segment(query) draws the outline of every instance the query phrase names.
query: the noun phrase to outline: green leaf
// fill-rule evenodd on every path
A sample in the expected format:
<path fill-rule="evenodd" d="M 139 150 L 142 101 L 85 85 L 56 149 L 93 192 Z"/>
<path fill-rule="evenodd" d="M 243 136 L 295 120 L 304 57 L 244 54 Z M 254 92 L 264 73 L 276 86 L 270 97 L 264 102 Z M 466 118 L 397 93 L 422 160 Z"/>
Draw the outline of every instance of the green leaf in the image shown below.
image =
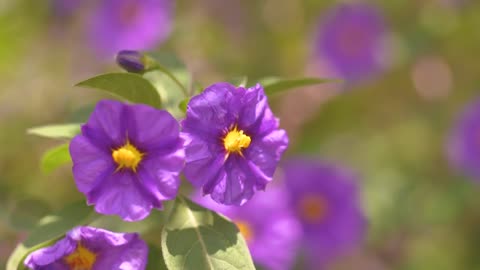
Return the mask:
<path fill-rule="evenodd" d="M 264 90 L 267 95 L 271 95 L 290 90 L 300 87 L 309 86 L 320 84 L 333 82 L 338 81 L 333 79 L 315 78 L 308 78 L 288 79 L 284 80 L 276 78 L 267 78 L 260 81 L 264 88 Z"/>
<path fill-rule="evenodd" d="M 184 64 L 174 55 L 170 54 L 157 54 L 159 53 L 151 55 L 157 63 L 156 67 L 143 74 L 144 78 L 150 81 L 155 87 L 162 97 L 163 107 L 176 117 L 182 117 L 185 113 L 179 107 L 181 102 L 190 96 L 189 92 L 191 76 Z"/>
<path fill-rule="evenodd" d="M 107 73 L 109 74 L 104 74 L 85 80 L 75 85 L 77 86 L 88 87 L 103 90 L 111 94 L 134 103 L 143 103 L 157 108 L 161 107 L 161 100 L 159 94 L 151 83 L 140 75 L 132 73 Z"/>
<path fill-rule="evenodd" d="M 207 269 L 211 270 L 216 269 L 242 269 L 246 270 L 251 269 L 255 269 L 247 247 L 245 241 L 234 224 L 223 217 L 194 203 L 180 196 L 176 199 L 168 221 L 164 227 L 162 233 L 162 252 L 168 269 L 191 269 L 200 270 Z"/>
<path fill-rule="evenodd" d="M 56 139 L 71 139 L 76 135 L 80 133 L 81 129 L 80 130 L 81 123 L 68 123 L 70 124 L 49 125 L 31 128 L 27 130 L 27 133 L 33 135 Z"/>
<path fill-rule="evenodd" d="M 154 245 L 149 243 L 148 246 L 149 250 L 148 257 L 148 261 L 147 265 L 146 270 L 166 270 L 168 269 L 165 263 L 163 258 L 161 249 Z"/>
<path fill-rule="evenodd" d="M 62 165 L 66 164 L 71 163 L 71 158 L 69 152 L 69 143 L 65 143 L 65 144 L 60 145 L 49 150 L 43 155 L 41 162 L 41 167 L 43 172 L 45 173 L 49 173 L 56 169 Z"/>
<path fill-rule="evenodd" d="M 183 100 L 182 100 L 179 105 L 179 109 L 183 112 L 186 113 L 188 102 L 189 104 L 190 98 L 188 98 Z"/>
<path fill-rule="evenodd" d="M 234 85 L 238 87 L 239 86 L 246 86 L 248 82 L 248 77 L 246 76 L 239 76 L 241 77 L 236 77 L 229 80 L 227 81 Z"/>
<path fill-rule="evenodd" d="M 69 205 L 57 213 L 43 217 L 38 223 L 38 224 L 31 232 L 26 241 L 18 245 L 8 260 L 6 270 L 20 270 L 27 269 L 23 266 L 23 262 L 28 254 L 40 248 L 51 245 L 63 236 L 66 232 L 79 225 L 87 224 L 89 216 L 93 213 L 91 207 L 88 207 L 84 201 L 79 202 L 76 202 Z"/>
<path fill-rule="evenodd" d="M 20 200 L 14 203 L 8 214 L 8 220 L 12 228 L 16 230 L 29 230 L 33 228 L 39 221 L 43 217 L 50 212 L 50 207 L 45 201 L 37 199 L 26 199 Z"/>

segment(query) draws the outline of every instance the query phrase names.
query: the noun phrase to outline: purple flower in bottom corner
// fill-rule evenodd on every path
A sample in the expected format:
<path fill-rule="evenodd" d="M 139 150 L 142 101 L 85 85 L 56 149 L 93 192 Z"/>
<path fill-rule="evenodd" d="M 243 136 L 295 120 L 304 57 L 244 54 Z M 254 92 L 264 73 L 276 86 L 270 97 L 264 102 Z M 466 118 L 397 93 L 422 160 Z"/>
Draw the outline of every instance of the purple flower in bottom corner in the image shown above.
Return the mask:
<path fill-rule="evenodd" d="M 65 237 L 54 244 L 54 245 L 37 250 L 28 255 L 24 262 L 25 266 L 33 270 L 101 270 L 112 269 L 135 270 L 142 270 L 146 268 L 148 253 L 148 248 L 145 242 L 135 233 L 117 233 L 97 228 L 85 226 L 86 227 L 77 227 L 68 232 Z"/>
<path fill-rule="evenodd" d="M 448 157 L 453 165 L 473 177 L 480 180 L 480 98 L 466 107 L 458 120 L 455 124 L 452 130 L 448 143 Z"/>
<path fill-rule="evenodd" d="M 104 100 L 99 102 L 86 124 L 82 126 L 82 134 L 76 136 L 70 143 L 70 152 L 73 163 L 73 174 L 78 190 L 85 194 L 89 205 L 95 205 L 95 210 L 99 213 L 109 215 L 118 215 L 126 221 L 136 221 L 145 218 L 153 208 L 162 209 L 162 201 L 175 198 L 180 184 L 179 175 L 184 165 L 184 156 L 183 141 L 180 137 L 179 124 L 168 112 L 143 105 L 131 105 L 115 101 Z"/>
<path fill-rule="evenodd" d="M 273 114 L 269 107 L 263 88 L 260 84 L 250 88 L 236 87 L 228 83 L 217 83 L 208 87 L 200 94 L 192 98 L 188 104 L 185 118 L 182 123 L 183 133 L 186 138 L 186 163 L 184 172 L 187 179 L 196 187 L 202 187 L 203 194 L 210 194 L 215 201 L 228 205 L 241 205 L 248 201 L 257 190 L 264 190 L 266 186 L 272 179 L 275 170 L 280 159 L 288 144 L 288 138 L 285 131 L 279 128 L 279 121 Z"/>
<path fill-rule="evenodd" d="M 170 0 L 102 0 L 93 15 L 90 36 L 92 45 L 100 54 L 113 56 L 116 52 L 126 49 L 131 50 L 145 50 L 152 49 L 161 42 L 165 40 L 171 32 L 174 1 Z"/>
<path fill-rule="evenodd" d="M 360 243 L 365 233 L 366 227 L 366 220 L 360 206 L 358 189 L 355 183 L 355 177 L 345 169 L 325 163 L 304 159 L 297 159 L 286 162 L 284 169 L 286 185 L 290 195 L 291 207 L 302 224 L 307 257 L 307 261 L 312 265 L 320 266 L 325 265 L 332 261 L 338 256 L 350 250 Z"/>
<path fill-rule="evenodd" d="M 292 265 L 296 256 L 297 247 L 301 238 L 301 228 L 296 218 L 289 208 L 288 201 L 286 200 L 287 194 L 283 188 L 275 186 L 270 186 L 266 191 L 260 193 L 242 206 L 226 206 L 217 203 L 210 198 L 198 195 L 193 199 L 205 207 L 220 213 L 231 219 L 237 226 L 240 232 L 246 240 L 250 251 L 255 262 L 270 270 L 285 270 L 292 269 Z"/>
<path fill-rule="evenodd" d="M 340 76 L 349 81 L 357 81 L 371 76 L 382 70 L 382 65 L 381 53 L 385 50 L 383 42 L 387 33 L 385 23 L 379 11 L 374 6 L 366 4 L 340 4 L 324 16 L 319 28 L 315 43 L 315 50 L 318 57 L 325 60 Z"/>

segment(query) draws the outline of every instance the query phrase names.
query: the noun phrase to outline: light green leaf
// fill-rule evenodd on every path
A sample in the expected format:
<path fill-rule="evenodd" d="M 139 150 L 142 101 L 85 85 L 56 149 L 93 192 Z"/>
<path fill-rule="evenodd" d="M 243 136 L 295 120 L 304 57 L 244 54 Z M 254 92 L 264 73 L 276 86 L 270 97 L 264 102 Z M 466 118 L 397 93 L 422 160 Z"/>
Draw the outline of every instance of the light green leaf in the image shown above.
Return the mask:
<path fill-rule="evenodd" d="M 246 76 L 239 76 L 241 77 L 236 77 L 229 80 L 227 81 L 234 85 L 238 87 L 239 86 L 243 86 L 243 87 L 247 86 L 248 81 L 248 77 Z"/>
<path fill-rule="evenodd" d="M 132 73 L 109 73 L 107 74 L 103 74 L 86 80 L 76 84 L 76 86 L 87 87 L 103 90 L 111 94 L 134 103 L 142 103 L 159 108 L 161 105 L 161 100 L 159 94 L 151 83 L 140 75 Z"/>
<path fill-rule="evenodd" d="M 240 269 L 244 270 L 255 269 L 245 241 L 234 224 L 223 217 L 194 203 L 189 200 L 179 196 L 175 201 L 170 217 L 162 232 L 162 250 L 166 265 L 171 270 L 175 269 L 198 270 L 230 269 L 233 270 Z"/>
<path fill-rule="evenodd" d="M 179 105 L 179 109 L 183 112 L 185 113 L 187 109 L 187 106 L 190 100 L 190 98 L 189 98 L 182 100 Z"/>
<path fill-rule="evenodd" d="M 179 107 L 181 102 L 190 96 L 192 84 L 191 83 L 191 76 L 186 67 L 177 56 L 173 54 L 163 53 L 155 53 L 151 55 L 157 64 L 154 69 L 148 71 L 143 76 L 152 83 L 160 94 L 164 108 L 178 118 L 183 116 L 184 112 Z"/>
<path fill-rule="evenodd" d="M 43 217 L 38 223 L 38 224 L 31 232 L 26 241 L 18 245 L 8 260 L 6 270 L 20 270 L 27 269 L 23 266 L 23 262 L 29 253 L 40 248 L 51 245 L 63 236 L 66 232 L 79 225 L 85 225 L 92 214 L 92 209 L 86 205 L 85 201 L 81 201 L 70 204 L 60 211 L 54 214 Z"/>
<path fill-rule="evenodd" d="M 10 210 L 8 214 L 8 220 L 12 228 L 16 230 L 29 230 L 33 228 L 37 224 L 40 219 L 50 212 L 50 208 L 48 204 L 44 201 L 37 199 L 24 199 L 15 202 Z"/>
<path fill-rule="evenodd" d="M 56 139 L 71 139 L 76 135 L 80 133 L 81 129 L 80 130 L 81 123 L 69 123 L 67 124 L 49 125 L 31 128 L 27 130 L 27 133 L 33 135 Z"/>
<path fill-rule="evenodd" d="M 67 143 L 58 146 L 47 151 L 43 156 L 41 162 L 41 167 L 43 172 L 45 173 L 49 173 L 51 172 L 60 166 L 66 164 L 71 163 L 71 158 L 69 152 L 69 143 Z"/>
<path fill-rule="evenodd" d="M 282 80 L 284 79 L 272 78 L 267 78 L 260 81 L 265 89 L 264 90 L 267 95 L 271 95 L 301 87 L 333 82 L 338 81 L 333 79 L 315 78 L 308 78 L 288 79 Z"/>

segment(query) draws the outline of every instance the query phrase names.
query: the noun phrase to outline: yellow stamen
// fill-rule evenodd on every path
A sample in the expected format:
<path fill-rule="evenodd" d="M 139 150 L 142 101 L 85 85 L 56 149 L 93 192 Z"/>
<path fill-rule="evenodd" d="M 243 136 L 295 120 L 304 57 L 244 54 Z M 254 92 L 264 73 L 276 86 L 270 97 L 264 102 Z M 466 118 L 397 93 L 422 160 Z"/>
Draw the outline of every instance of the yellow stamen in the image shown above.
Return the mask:
<path fill-rule="evenodd" d="M 122 168 L 127 168 L 133 170 L 135 173 L 139 163 L 140 163 L 144 155 L 144 153 L 142 153 L 133 145 L 128 141 L 127 142 L 124 146 L 112 151 L 112 156 L 113 160 L 118 164 L 117 170 L 124 169 Z"/>
<path fill-rule="evenodd" d="M 327 213 L 328 207 L 326 200 L 322 197 L 317 195 L 310 195 L 305 196 L 300 200 L 299 207 L 300 216 L 305 220 L 312 223 L 320 223 Z"/>
<path fill-rule="evenodd" d="M 249 223 L 248 223 L 244 221 L 236 221 L 235 223 L 237 226 L 240 232 L 247 242 L 251 241 L 253 239 L 254 233 Z"/>
<path fill-rule="evenodd" d="M 71 268 L 68 269 L 75 270 L 91 270 L 96 260 L 96 254 L 92 252 L 83 246 L 79 243 L 78 244 L 76 250 L 72 253 L 64 258 L 66 264 Z"/>
<path fill-rule="evenodd" d="M 243 154 L 242 153 L 242 149 L 244 149 L 248 148 L 251 142 L 251 139 L 248 135 L 244 134 L 244 130 L 238 130 L 237 126 L 236 126 L 231 130 L 230 130 L 224 138 L 223 140 L 224 146 L 228 154 L 233 153 Z"/>

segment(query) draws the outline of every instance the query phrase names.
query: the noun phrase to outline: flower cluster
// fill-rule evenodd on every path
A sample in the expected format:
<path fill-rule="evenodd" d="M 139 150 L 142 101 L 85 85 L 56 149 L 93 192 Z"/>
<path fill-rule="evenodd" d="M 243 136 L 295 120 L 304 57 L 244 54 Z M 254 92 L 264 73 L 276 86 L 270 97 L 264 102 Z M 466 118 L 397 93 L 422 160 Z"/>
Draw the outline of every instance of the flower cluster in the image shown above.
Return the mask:
<path fill-rule="evenodd" d="M 73 163 L 73 174 L 78 190 L 86 196 L 88 205 L 93 205 L 98 214 L 117 215 L 126 221 L 138 221 L 147 217 L 153 208 L 161 209 L 163 201 L 175 199 L 180 185 L 180 175 L 182 171 L 195 186 L 202 186 L 202 194 L 210 194 L 215 201 L 225 204 L 241 205 L 251 199 L 257 190 L 263 190 L 270 181 L 282 154 L 288 145 L 288 139 L 284 130 L 278 128 L 279 122 L 270 109 L 263 88 L 259 85 L 250 88 L 236 87 L 227 83 L 216 83 L 190 100 L 186 113 L 186 118 L 180 124 L 169 112 L 140 104 L 131 104 L 110 100 L 99 101 L 88 120 L 81 128 L 81 133 L 73 138 L 69 148 Z M 73 230 L 53 246 L 41 249 L 31 254 L 24 263 L 29 267 L 36 269 L 118 269 L 117 264 L 121 264 L 123 269 L 145 269 L 146 245 L 135 235 L 114 233 L 88 227 L 81 227 Z M 271 230 L 265 237 L 271 237 L 291 227 L 290 217 L 281 215 L 271 218 L 285 224 Z M 263 249 L 266 256 L 271 248 L 260 246 L 259 250 Z M 285 241 L 285 250 L 289 249 L 291 241 Z M 257 199 L 263 201 L 268 200 L 268 195 Z M 266 207 L 264 213 L 270 212 Z"/>
<path fill-rule="evenodd" d="M 237 207 L 221 205 L 206 197 L 202 197 L 198 194 L 194 194 L 194 200 L 211 209 L 227 216 L 236 224 L 246 240 L 255 261 L 268 269 L 276 270 L 291 269 L 299 247 L 304 246 L 308 269 L 322 269 L 341 255 L 350 251 L 360 243 L 366 231 L 366 221 L 360 206 L 358 190 L 355 177 L 346 169 L 323 162 L 298 158 L 285 162 L 283 167 L 284 177 L 284 185 L 279 184 L 268 187 L 265 193 L 252 199 L 241 207 Z"/>

